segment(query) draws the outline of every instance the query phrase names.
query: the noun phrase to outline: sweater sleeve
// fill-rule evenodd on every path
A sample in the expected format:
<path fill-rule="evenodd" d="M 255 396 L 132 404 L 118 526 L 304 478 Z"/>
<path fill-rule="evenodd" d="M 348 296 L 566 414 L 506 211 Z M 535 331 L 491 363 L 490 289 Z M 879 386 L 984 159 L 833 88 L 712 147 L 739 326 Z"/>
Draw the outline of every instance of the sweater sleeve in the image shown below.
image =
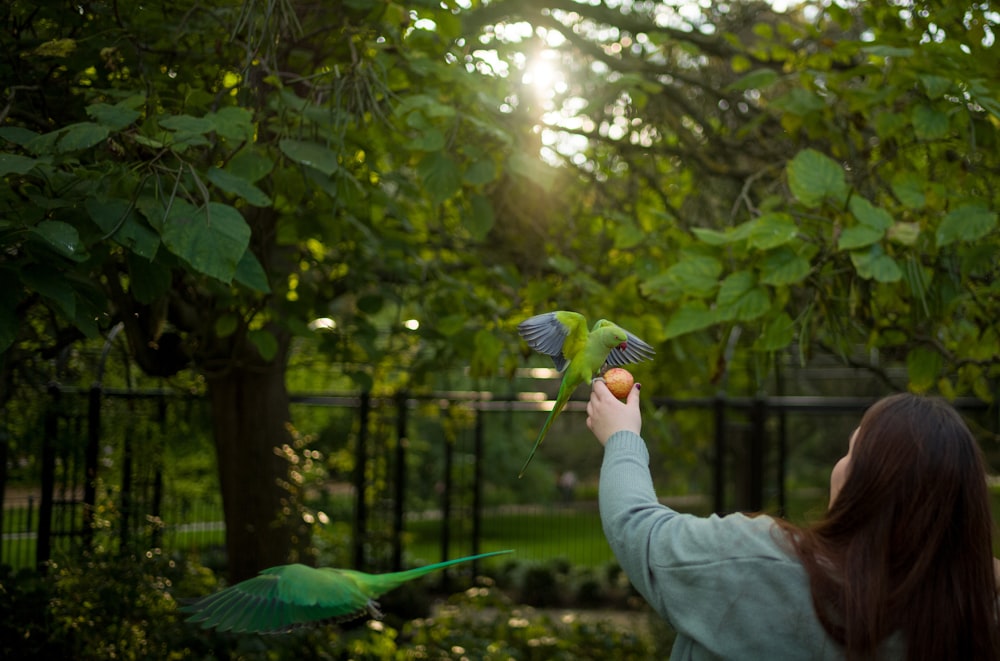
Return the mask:
<path fill-rule="evenodd" d="M 617 432 L 608 439 L 600 475 L 599 492 L 599 509 L 605 535 L 619 563 L 634 586 L 652 606 L 669 619 L 668 614 L 657 607 L 656 580 L 649 568 L 655 551 L 650 542 L 661 536 L 660 531 L 677 517 L 678 513 L 658 502 L 648 467 L 649 455 L 642 437 L 630 432 Z"/>
<path fill-rule="evenodd" d="M 807 579 L 800 564 L 793 558 L 769 516 L 750 517 L 738 514 L 702 517 L 677 512 L 658 502 L 649 469 L 649 455 L 642 437 L 630 432 L 617 432 L 606 443 L 599 488 L 599 504 L 604 533 L 622 569 L 645 600 L 679 632 L 679 645 L 701 646 L 722 658 L 734 650 L 742 650 L 743 658 L 804 658 L 802 650 L 826 649 L 811 658 L 826 658 L 829 649 L 812 609 Z M 778 648 L 784 656 L 770 654 Z M 675 658 L 688 658 L 684 652 Z"/>

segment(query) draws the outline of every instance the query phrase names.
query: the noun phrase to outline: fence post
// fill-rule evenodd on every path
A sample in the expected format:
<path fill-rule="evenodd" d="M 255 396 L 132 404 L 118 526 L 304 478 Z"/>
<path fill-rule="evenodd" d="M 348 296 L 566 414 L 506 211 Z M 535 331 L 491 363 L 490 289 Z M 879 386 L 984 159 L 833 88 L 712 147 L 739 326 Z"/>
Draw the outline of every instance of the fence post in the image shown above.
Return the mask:
<path fill-rule="evenodd" d="M 447 560 L 450 553 L 450 544 L 451 530 L 450 526 L 452 493 L 453 487 L 452 482 L 454 442 L 444 434 L 444 468 L 441 511 L 441 527 L 440 532 L 441 554 L 441 561 Z M 450 583 L 450 573 L 444 570 L 441 574 L 441 587 L 443 591 L 449 591 Z"/>
<path fill-rule="evenodd" d="M 129 415 L 123 440 L 123 447 L 121 496 L 120 529 L 120 548 L 123 552 L 129 548 L 131 533 L 131 526 L 133 514 L 133 487 L 132 483 L 133 469 L 133 448 L 132 439 L 135 425 L 132 421 L 134 417 L 134 400 L 128 399 L 127 404 Z"/>
<path fill-rule="evenodd" d="M 164 394 L 161 390 L 157 399 L 157 405 L 160 427 L 160 439 L 157 463 L 154 476 L 152 503 L 152 514 L 154 518 L 154 524 L 152 529 L 151 544 L 152 548 L 160 548 L 162 541 L 162 523 L 163 469 L 164 456 L 163 452 L 165 431 L 167 427 L 167 406 Z"/>
<path fill-rule="evenodd" d="M 45 413 L 42 443 L 41 495 L 35 559 L 37 568 L 42 572 L 51 555 L 53 503 L 55 486 L 55 450 L 58 433 L 58 422 L 61 391 L 58 383 L 50 382 L 47 389 L 50 397 L 50 403 Z"/>
<path fill-rule="evenodd" d="M 364 569 L 364 545 L 366 533 L 367 512 L 366 495 L 366 484 L 368 428 L 371 404 L 371 395 L 368 391 L 361 393 L 359 411 L 359 428 L 355 459 L 354 485 L 356 497 L 352 544 L 353 564 L 354 568 L 359 570 Z"/>
<path fill-rule="evenodd" d="M 725 466 L 726 442 L 725 415 L 726 403 L 724 393 L 718 392 L 714 399 L 714 430 L 715 434 L 714 443 L 713 472 L 713 509 L 715 513 L 721 515 L 725 513 Z"/>
<path fill-rule="evenodd" d="M 408 395 L 406 391 L 401 391 L 397 396 L 397 421 L 395 459 L 395 468 L 392 542 L 393 546 L 392 557 L 392 571 L 402 571 L 402 541 L 404 525 L 404 502 L 406 491 L 406 451 L 408 443 L 407 433 L 408 421 Z"/>
<path fill-rule="evenodd" d="M 765 399 L 759 395 L 754 398 L 751 414 L 752 420 L 749 453 L 749 470 L 748 481 L 749 501 L 748 505 L 750 510 L 756 512 L 762 511 L 764 507 L 764 475 L 766 444 L 766 429 L 767 403 Z"/>
<path fill-rule="evenodd" d="M 93 521 L 96 504 L 96 494 L 101 422 L 101 400 L 103 388 L 100 381 L 96 381 L 92 385 L 88 394 L 88 403 L 87 442 L 84 452 L 85 481 L 84 487 L 83 528 L 83 541 L 85 548 L 91 549 L 93 540 Z"/>
<path fill-rule="evenodd" d="M 482 472 L 484 435 L 483 410 L 480 401 L 476 407 L 474 423 L 473 492 L 472 517 L 472 545 L 471 554 L 476 555 L 481 552 L 482 520 Z M 478 575 L 478 561 L 473 561 L 473 576 Z"/>

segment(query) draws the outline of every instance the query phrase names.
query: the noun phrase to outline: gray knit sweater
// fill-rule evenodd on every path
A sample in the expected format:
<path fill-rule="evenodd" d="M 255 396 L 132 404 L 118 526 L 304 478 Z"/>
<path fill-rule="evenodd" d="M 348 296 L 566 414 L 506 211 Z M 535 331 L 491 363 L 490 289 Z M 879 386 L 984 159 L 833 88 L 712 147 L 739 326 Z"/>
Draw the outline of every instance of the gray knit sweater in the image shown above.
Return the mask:
<path fill-rule="evenodd" d="M 763 660 L 806 659 L 810 660 L 843 659 L 842 650 L 827 636 L 815 614 L 806 574 L 771 517 L 738 515 L 701 517 L 679 513 L 658 502 L 648 467 L 649 455 L 642 437 L 630 432 L 617 432 L 606 443 L 599 488 L 600 511 L 605 534 L 623 570 L 648 603 L 674 627 L 678 634 L 670 659 L 675 660 L 728 659 Z"/>

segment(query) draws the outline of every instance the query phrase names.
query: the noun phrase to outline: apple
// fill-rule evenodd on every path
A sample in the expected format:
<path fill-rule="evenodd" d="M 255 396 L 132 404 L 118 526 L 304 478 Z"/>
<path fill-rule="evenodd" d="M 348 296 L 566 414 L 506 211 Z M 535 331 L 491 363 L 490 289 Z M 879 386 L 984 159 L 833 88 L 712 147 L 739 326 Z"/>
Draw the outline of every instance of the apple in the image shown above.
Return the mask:
<path fill-rule="evenodd" d="M 634 379 L 630 372 L 622 368 L 615 367 L 607 371 L 603 377 L 606 384 L 613 395 L 622 400 L 626 399 L 634 383 Z"/>

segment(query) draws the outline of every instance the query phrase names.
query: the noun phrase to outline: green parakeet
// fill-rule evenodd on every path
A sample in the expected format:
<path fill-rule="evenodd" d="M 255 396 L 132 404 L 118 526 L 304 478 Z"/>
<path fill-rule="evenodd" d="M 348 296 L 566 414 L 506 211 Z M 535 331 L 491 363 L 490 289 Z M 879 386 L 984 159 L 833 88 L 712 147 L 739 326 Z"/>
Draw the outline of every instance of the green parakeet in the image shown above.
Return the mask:
<path fill-rule="evenodd" d="M 282 565 L 263 570 L 256 576 L 233 585 L 179 609 L 183 612 L 193 614 L 185 621 L 201 624 L 202 628 L 216 628 L 221 631 L 268 633 L 285 632 L 309 623 L 338 622 L 354 619 L 367 613 L 378 620 L 382 615 L 376 598 L 408 581 L 456 564 L 511 552 L 504 550 L 464 557 L 399 572 L 380 574 L 369 574 L 353 570 L 332 568 L 314 568 L 299 564 Z"/>
<path fill-rule="evenodd" d="M 588 331 L 586 318 L 579 313 L 568 311 L 556 311 L 534 316 L 520 323 L 517 330 L 531 348 L 551 357 L 557 370 L 564 373 L 554 406 L 549 414 L 519 475 L 523 474 L 554 420 L 565 406 L 573 392 L 581 383 L 588 382 L 611 367 L 618 367 L 652 358 L 655 352 L 650 345 L 614 323 L 601 319 Z"/>

